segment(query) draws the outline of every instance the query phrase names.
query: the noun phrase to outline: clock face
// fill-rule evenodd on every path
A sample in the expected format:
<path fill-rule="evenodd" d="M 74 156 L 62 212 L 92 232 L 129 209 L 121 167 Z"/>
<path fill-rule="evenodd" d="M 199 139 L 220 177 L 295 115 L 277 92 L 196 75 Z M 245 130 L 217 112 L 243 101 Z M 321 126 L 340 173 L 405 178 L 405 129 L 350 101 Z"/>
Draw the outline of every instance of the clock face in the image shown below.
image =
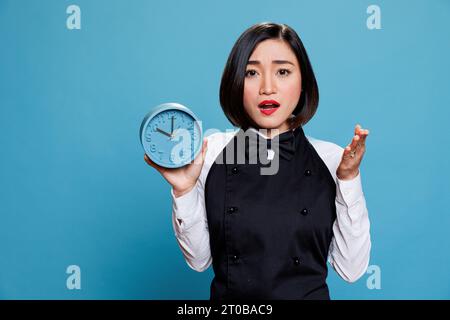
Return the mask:
<path fill-rule="evenodd" d="M 141 136 L 141 141 L 147 155 L 156 163 L 161 166 L 168 168 L 175 168 L 183 166 L 190 163 L 200 151 L 202 142 L 201 131 L 201 127 L 193 114 L 186 108 L 171 108 L 169 107 L 153 113 L 148 119 L 144 120 Z"/>

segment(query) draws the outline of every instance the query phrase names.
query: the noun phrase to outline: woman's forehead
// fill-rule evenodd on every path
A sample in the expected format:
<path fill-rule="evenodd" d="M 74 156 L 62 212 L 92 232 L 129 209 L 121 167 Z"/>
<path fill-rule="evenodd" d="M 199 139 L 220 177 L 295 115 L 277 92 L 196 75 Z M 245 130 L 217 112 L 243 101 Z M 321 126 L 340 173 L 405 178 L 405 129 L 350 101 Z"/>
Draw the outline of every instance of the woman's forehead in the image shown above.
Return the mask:
<path fill-rule="evenodd" d="M 288 61 L 292 63 L 292 64 L 296 64 L 296 57 L 293 51 L 287 42 L 283 40 L 275 39 L 270 39 L 263 41 L 256 46 L 249 59 L 250 64 L 265 64 L 269 63 L 280 64 L 280 61 Z"/>

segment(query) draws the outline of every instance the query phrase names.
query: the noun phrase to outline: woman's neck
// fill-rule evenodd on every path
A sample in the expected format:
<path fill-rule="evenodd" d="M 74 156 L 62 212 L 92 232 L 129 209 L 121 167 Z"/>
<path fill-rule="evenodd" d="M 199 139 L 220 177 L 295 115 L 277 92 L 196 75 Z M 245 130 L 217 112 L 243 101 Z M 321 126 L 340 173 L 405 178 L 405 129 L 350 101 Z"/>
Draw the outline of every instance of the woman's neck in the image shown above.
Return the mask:
<path fill-rule="evenodd" d="M 272 139 L 276 136 L 281 134 L 287 131 L 291 130 L 291 122 L 293 118 L 292 116 L 291 118 L 289 118 L 279 127 L 278 128 L 266 129 L 267 131 L 267 137 L 271 139 Z"/>
<path fill-rule="evenodd" d="M 277 128 L 269 128 L 253 127 L 249 127 L 252 129 L 256 131 L 260 134 L 265 138 L 268 139 L 272 139 L 276 136 L 288 131 L 291 130 L 292 122 L 295 118 L 295 116 L 291 115 L 286 121 Z"/>
<path fill-rule="evenodd" d="M 259 128 L 259 129 L 252 127 L 251 128 L 256 131 L 266 139 L 272 139 L 278 135 L 279 135 L 290 130 L 291 130 L 290 125 L 287 123 L 284 124 L 277 128 Z"/>
<path fill-rule="evenodd" d="M 291 129 L 288 128 L 290 127 L 279 127 L 281 128 L 267 129 L 266 128 L 267 132 L 267 137 L 270 139 L 272 139 L 278 135 L 279 135 Z"/>

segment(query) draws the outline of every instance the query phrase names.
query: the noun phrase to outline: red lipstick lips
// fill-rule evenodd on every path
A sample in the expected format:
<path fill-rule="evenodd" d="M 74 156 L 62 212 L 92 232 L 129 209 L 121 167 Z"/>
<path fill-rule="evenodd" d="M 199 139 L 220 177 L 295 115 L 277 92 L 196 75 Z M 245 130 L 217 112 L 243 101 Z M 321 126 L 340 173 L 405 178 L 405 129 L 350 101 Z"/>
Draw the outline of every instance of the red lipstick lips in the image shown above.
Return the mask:
<path fill-rule="evenodd" d="M 276 111 L 280 105 L 277 101 L 273 100 L 264 100 L 258 104 L 258 106 L 261 112 L 266 115 L 270 115 Z"/>

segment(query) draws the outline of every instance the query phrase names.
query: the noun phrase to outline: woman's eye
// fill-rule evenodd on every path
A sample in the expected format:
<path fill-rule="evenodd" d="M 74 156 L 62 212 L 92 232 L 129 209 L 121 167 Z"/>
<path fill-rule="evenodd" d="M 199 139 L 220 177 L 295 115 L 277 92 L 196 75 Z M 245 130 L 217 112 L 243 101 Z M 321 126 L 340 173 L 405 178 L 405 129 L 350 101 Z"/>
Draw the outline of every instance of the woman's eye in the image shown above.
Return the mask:
<path fill-rule="evenodd" d="M 290 74 L 290 71 L 287 69 L 281 69 L 280 68 L 279 73 L 281 76 L 286 76 Z"/>
<path fill-rule="evenodd" d="M 256 71 L 254 70 L 247 70 L 245 74 L 246 77 L 250 77 L 248 76 L 253 77 L 255 74 L 256 76 Z"/>

